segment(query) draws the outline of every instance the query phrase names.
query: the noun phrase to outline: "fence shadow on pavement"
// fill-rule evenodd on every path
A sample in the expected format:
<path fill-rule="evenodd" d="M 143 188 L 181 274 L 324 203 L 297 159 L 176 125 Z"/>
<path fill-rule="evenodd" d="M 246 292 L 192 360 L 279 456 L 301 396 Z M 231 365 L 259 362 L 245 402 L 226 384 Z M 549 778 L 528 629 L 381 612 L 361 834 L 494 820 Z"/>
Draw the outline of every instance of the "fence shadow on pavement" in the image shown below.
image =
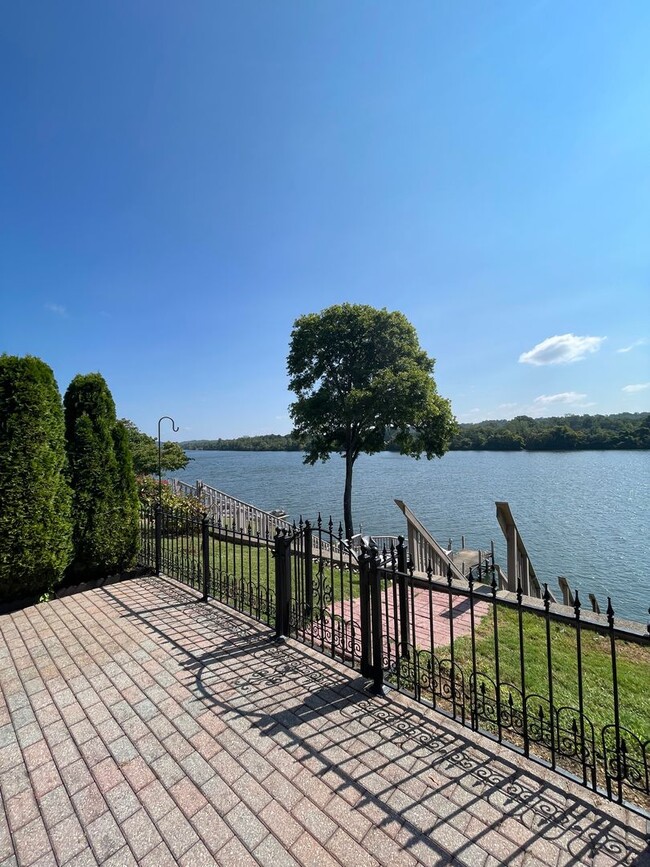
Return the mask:
<path fill-rule="evenodd" d="M 394 838 L 402 849 L 429 863 L 447 864 L 451 852 L 458 863 L 472 863 L 476 849 L 490 839 L 493 852 L 504 841 L 501 863 L 512 863 L 528 852 L 546 861 L 555 848 L 563 853 L 562 864 L 650 864 L 650 852 L 642 833 L 613 816 L 601 799 L 588 792 L 578 794 L 563 780 L 477 736 L 465 737 L 466 730 L 443 717 L 426 715 L 406 697 L 391 692 L 385 697 L 369 696 L 364 678 L 292 641 L 276 642 L 269 628 L 250 621 L 216 604 L 200 604 L 192 592 L 163 579 L 151 578 L 147 583 L 159 602 L 155 607 L 128 605 L 108 587 L 105 591 L 123 615 L 138 621 L 156 639 L 169 644 L 187 676 L 185 682 L 192 698 L 243 729 L 253 728 L 279 746 L 379 827 L 400 826 Z"/>

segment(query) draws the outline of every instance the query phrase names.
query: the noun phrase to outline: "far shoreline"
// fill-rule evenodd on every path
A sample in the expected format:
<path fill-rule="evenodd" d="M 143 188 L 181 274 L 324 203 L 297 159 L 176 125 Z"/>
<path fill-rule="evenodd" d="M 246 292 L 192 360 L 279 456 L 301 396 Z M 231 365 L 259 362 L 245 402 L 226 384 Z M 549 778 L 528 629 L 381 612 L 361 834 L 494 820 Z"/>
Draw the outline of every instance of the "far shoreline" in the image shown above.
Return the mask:
<path fill-rule="evenodd" d="M 489 420 L 481 422 L 459 424 L 447 451 L 528 452 L 619 451 L 650 450 L 650 412 L 602 415 L 569 415 L 558 417 L 533 418 L 528 416 L 518 416 L 513 419 Z M 178 444 L 187 451 L 253 451 L 260 452 L 275 451 L 286 452 L 305 451 L 304 445 L 290 434 L 264 434 L 260 435 L 184 441 Z M 399 452 L 398 448 L 391 445 L 391 435 L 388 431 L 384 452 Z"/>

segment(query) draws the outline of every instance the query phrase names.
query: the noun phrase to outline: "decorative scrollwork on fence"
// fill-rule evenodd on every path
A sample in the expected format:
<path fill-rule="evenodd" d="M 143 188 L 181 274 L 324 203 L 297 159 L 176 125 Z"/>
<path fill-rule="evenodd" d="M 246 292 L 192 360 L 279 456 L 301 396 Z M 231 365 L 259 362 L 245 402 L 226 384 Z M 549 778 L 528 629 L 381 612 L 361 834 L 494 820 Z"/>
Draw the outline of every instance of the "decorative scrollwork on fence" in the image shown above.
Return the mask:
<path fill-rule="evenodd" d="M 245 613 L 249 613 L 263 622 L 271 623 L 275 617 L 276 609 L 275 590 L 270 586 L 253 578 L 235 575 L 225 570 L 214 570 L 211 581 L 211 595 L 220 602 Z"/>
<path fill-rule="evenodd" d="M 528 728 L 528 738 L 530 743 L 539 745 L 549 749 L 556 743 L 554 728 L 553 716 L 549 699 L 539 694 L 532 694 L 527 697 L 526 701 Z"/>
<path fill-rule="evenodd" d="M 458 663 L 410 646 L 406 655 L 402 657 L 392 655 L 390 664 L 385 664 L 387 681 L 423 703 L 454 708 L 454 717 L 463 717 L 465 708 L 469 707 L 473 726 L 494 733 L 501 731 L 513 738 L 513 743 L 524 744 L 535 754 L 545 751 L 564 761 L 564 766 L 575 774 L 580 770 L 585 783 L 594 788 L 604 783 L 609 792 L 617 784 L 624 784 L 646 796 L 650 794 L 650 741 L 642 742 L 632 731 L 619 726 L 617 740 L 616 725 L 610 724 L 602 729 L 600 750 L 592 720 L 573 706 L 551 707 L 548 697 L 535 693 L 524 697 L 520 689 L 510 683 L 500 683 L 498 687 L 494 679 L 483 672 L 472 673 L 467 677 Z"/>
<path fill-rule="evenodd" d="M 556 714 L 556 742 L 558 754 L 566 758 L 578 761 L 584 768 L 585 775 L 589 774 L 595 786 L 596 777 L 596 742 L 594 726 L 590 719 L 584 714 L 580 715 L 579 709 L 571 706 L 564 706 L 557 709 Z"/>
<path fill-rule="evenodd" d="M 450 658 L 441 658 L 427 651 L 409 645 L 406 653 L 401 656 L 392 654 L 392 661 L 387 667 L 387 678 L 390 683 L 398 685 L 400 689 L 413 694 L 420 701 L 436 705 L 440 700 L 450 705 L 465 719 L 467 696 L 464 670 Z"/>
<path fill-rule="evenodd" d="M 521 691 L 514 685 L 509 683 L 500 683 L 498 687 L 495 680 L 483 672 L 472 672 L 469 678 L 469 690 L 468 701 L 470 705 L 472 719 L 475 726 L 482 723 L 490 730 L 506 729 L 523 737 L 525 727 L 524 722 L 524 714 L 522 710 L 523 699 Z"/>
<path fill-rule="evenodd" d="M 326 578 L 324 567 L 324 562 L 321 557 L 318 561 L 318 567 L 314 579 L 312 598 L 312 610 L 318 619 L 324 620 L 328 615 L 333 600 L 333 594 L 331 578 Z"/>
<path fill-rule="evenodd" d="M 189 552 L 163 552 L 161 559 L 161 570 L 166 574 L 194 588 L 198 587 L 201 579 L 201 566 L 197 559 Z"/>
<path fill-rule="evenodd" d="M 359 660 L 361 653 L 361 631 L 359 623 L 353 619 L 347 620 L 330 609 L 319 606 L 316 610 L 311 611 L 311 618 L 306 618 L 303 606 L 293 599 L 290 610 L 290 626 L 295 635 L 302 640 L 318 645 L 329 650 L 331 654 L 345 662 L 352 660 Z"/>
<path fill-rule="evenodd" d="M 346 620 L 332 612 L 324 612 L 324 616 L 314 623 L 315 640 L 328 644 L 334 648 L 335 654 L 343 659 L 359 658 L 361 653 L 360 628 L 358 623 Z"/>
<path fill-rule="evenodd" d="M 650 741 L 642 742 L 631 730 L 619 726 L 617 731 L 617 727 L 613 724 L 603 727 L 602 734 L 603 764 L 606 776 L 608 790 L 612 783 L 624 782 L 635 790 L 647 793 L 650 792 Z"/>

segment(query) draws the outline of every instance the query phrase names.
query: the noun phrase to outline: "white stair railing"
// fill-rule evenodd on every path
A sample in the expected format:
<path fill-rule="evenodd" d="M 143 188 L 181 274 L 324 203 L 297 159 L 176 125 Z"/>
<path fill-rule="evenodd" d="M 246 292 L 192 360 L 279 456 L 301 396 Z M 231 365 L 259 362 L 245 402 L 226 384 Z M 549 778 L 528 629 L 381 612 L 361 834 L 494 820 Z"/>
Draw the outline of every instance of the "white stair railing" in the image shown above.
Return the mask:
<path fill-rule="evenodd" d="M 454 563 L 449 555 L 426 529 L 403 501 L 396 499 L 395 503 L 403 513 L 407 522 L 408 548 L 413 565 L 416 573 L 426 573 L 430 567 L 434 576 L 441 576 L 446 578 L 450 569 L 452 577 L 466 584 L 466 578 Z"/>
<path fill-rule="evenodd" d="M 193 485 L 172 478 L 171 483 L 172 492 L 178 495 L 196 498 L 214 521 L 231 530 L 259 533 L 260 538 L 272 540 L 277 530 L 293 533 L 296 529 L 295 525 L 287 519 L 261 509 L 210 486 L 199 480 Z M 312 527 L 312 551 L 314 557 L 340 556 L 341 548 L 336 541 L 332 544 L 319 533 L 316 527 Z M 343 553 L 349 552 L 347 546 L 343 546 Z M 351 554 L 356 561 L 356 555 Z M 330 535 L 327 530 L 326 535 Z"/>

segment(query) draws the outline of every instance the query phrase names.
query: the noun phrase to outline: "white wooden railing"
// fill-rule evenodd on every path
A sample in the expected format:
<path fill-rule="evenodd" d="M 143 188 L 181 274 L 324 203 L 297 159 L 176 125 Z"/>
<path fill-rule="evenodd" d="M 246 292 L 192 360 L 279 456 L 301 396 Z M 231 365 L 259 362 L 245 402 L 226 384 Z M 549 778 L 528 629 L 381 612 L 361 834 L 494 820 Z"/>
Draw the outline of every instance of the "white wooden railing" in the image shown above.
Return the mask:
<path fill-rule="evenodd" d="M 176 495 L 193 497 L 198 500 L 211 518 L 230 530 L 242 531 L 246 533 L 259 534 L 260 538 L 272 540 L 277 530 L 296 533 L 296 525 L 285 518 L 263 510 L 210 486 L 199 480 L 193 485 L 172 478 L 171 489 Z M 338 541 L 323 538 L 323 533 L 319 534 L 316 528 L 312 530 L 312 551 L 314 557 L 339 557 L 341 553 L 352 558 L 356 563 L 357 555 L 350 545 L 339 546 Z M 301 541 L 297 538 L 296 543 L 300 545 Z M 331 538 L 329 532 L 325 534 Z"/>
<path fill-rule="evenodd" d="M 286 519 L 265 511 L 214 488 L 200 481 L 195 485 L 191 485 L 176 479 L 171 480 L 172 491 L 177 495 L 194 497 L 200 502 L 210 517 L 216 522 L 220 522 L 222 526 L 239 531 L 257 533 L 264 538 L 274 536 L 277 529 L 291 531 L 293 527 L 292 523 Z"/>
<path fill-rule="evenodd" d="M 426 573 L 430 567 L 433 575 L 446 578 L 450 569 L 453 578 L 466 583 L 465 577 L 455 564 L 449 555 L 440 545 L 403 501 L 396 499 L 395 502 L 405 516 L 407 523 L 408 550 L 416 573 Z"/>
<path fill-rule="evenodd" d="M 519 582 L 524 595 L 541 598 L 541 588 L 531 561 L 518 529 L 508 502 L 504 501 L 496 501 L 496 516 L 506 540 L 507 550 L 507 574 L 508 590 L 516 593 Z"/>

